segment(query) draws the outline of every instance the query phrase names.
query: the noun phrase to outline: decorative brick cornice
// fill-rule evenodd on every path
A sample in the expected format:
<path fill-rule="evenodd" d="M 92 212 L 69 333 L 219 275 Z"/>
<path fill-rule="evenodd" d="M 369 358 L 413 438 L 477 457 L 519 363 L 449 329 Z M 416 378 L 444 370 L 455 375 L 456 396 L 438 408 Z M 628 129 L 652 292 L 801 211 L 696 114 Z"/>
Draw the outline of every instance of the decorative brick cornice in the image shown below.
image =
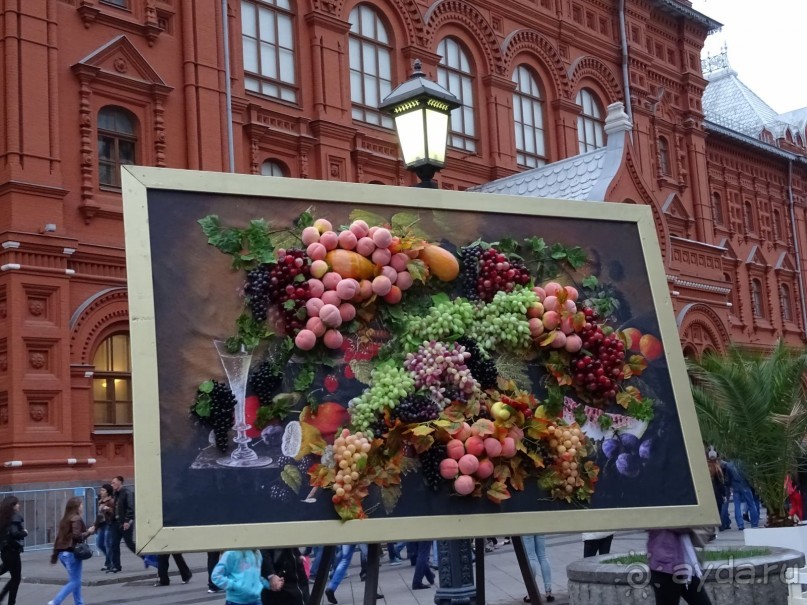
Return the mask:
<path fill-rule="evenodd" d="M 76 10 L 81 18 L 85 28 L 89 29 L 95 23 L 106 25 L 117 31 L 127 31 L 144 37 L 147 41 L 149 46 L 153 46 L 163 30 L 159 25 L 159 21 L 157 11 L 152 2 L 148 1 L 145 8 L 143 21 L 139 22 L 129 14 L 113 8 L 106 8 L 92 0 L 79 0 L 79 5 Z"/>

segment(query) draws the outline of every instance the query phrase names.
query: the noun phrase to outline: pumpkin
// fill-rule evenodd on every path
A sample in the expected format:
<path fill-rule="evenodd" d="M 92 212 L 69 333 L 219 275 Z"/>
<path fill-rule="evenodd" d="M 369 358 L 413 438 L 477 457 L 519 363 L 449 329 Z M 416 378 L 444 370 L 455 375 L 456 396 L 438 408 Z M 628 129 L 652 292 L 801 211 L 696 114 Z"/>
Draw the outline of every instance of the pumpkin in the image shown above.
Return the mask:
<path fill-rule="evenodd" d="M 357 252 L 341 249 L 336 249 L 328 252 L 325 259 L 332 271 L 339 274 L 343 278 L 351 278 L 359 280 L 373 278 L 376 273 L 376 267 L 371 261 Z"/>
<path fill-rule="evenodd" d="M 432 244 L 426 244 L 424 248 L 420 250 L 418 257 L 426 264 L 432 274 L 440 280 L 447 282 L 452 281 L 458 277 L 460 269 L 458 260 L 455 255 L 440 246 Z"/>

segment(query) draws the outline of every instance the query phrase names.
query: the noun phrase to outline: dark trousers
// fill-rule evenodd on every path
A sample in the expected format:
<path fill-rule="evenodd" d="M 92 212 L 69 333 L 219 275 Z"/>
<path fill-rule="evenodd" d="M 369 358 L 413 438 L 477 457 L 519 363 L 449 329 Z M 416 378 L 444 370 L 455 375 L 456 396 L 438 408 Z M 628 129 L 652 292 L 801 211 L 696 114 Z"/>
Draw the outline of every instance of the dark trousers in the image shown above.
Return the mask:
<path fill-rule="evenodd" d="M 655 571 L 651 571 L 650 581 L 655 593 L 656 605 L 678 605 L 682 597 L 688 605 L 711 605 L 711 602 L 703 586 L 703 580 L 695 575 L 688 585 L 683 579 L 675 577 L 671 574 Z"/>
<path fill-rule="evenodd" d="M 193 575 L 180 552 L 172 555 L 164 554 L 157 555 L 157 571 L 160 584 L 165 585 L 170 584 L 170 579 L 168 573 L 170 561 L 170 556 L 173 556 L 174 560 L 183 582 L 188 582 Z"/>
<path fill-rule="evenodd" d="M 121 569 L 120 548 L 121 541 L 123 540 L 128 548 L 134 553 L 136 553 L 136 549 L 133 538 L 133 524 L 130 525 L 128 530 L 124 530 L 117 522 L 112 522 L 109 527 L 109 542 L 110 558 L 112 569 Z"/>
<path fill-rule="evenodd" d="M 207 561 L 208 583 L 208 588 L 211 590 L 221 590 L 212 580 L 212 573 L 215 566 L 218 562 L 220 558 L 221 552 L 217 551 L 207 552 Z"/>
<path fill-rule="evenodd" d="M 601 554 L 609 554 L 612 542 L 613 534 L 605 538 L 584 541 L 584 558 L 591 557 Z"/>
<path fill-rule="evenodd" d="M 21 579 L 21 566 L 20 551 L 15 547 L 5 547 L 0 552 L 0 558 L 2 561 L 2 568 L 3 572 L 8 571 L 10 575 L 10 579 L 0 591 L 0 602 L 4 599 L 7 594 L 9 598 L 8 605 L 14 605 L 16 602 L 16 598 Z"/>
<path fill-rule="evenodd" d="M 412 583 L 413 587 L 422 585 L 424 576 L 430 585 L 435 582 L 435 576 L 429 566 L 429 559 L 431 548 L 431 541 L 422 541 L 416 543 L 417 552 L 414 575 Z"/>

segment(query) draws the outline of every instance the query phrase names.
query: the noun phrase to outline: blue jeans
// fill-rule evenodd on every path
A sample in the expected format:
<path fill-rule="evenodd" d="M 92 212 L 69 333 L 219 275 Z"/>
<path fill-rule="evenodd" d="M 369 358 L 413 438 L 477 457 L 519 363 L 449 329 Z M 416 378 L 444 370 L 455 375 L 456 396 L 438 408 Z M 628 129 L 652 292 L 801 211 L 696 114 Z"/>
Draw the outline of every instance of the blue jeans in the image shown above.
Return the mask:
<path fill-rule="evenodd" d="M 366 544 L 355 545 L 355 543 L 350 545 L 342 545 L 337 548 L 337 562 L 331 578 L 327 585 L 327 589 L 335 591 L 346 575 L 348 568 L 351 563 L 353 555 L 357 547 L 360 549 L 360 553 L 362 564 L 366 566 L 367 548 Z"/>
<path fill-rule="evenodd" d="M 104 567 L 109 568 L 111 567 L 111 552 L 109 542 L 110 533 L 109 532 L 109 527 L 106 525 L 96 531 L 96 543 L 98 549 L 105 557 Z"/>
<path fill-rule="evenodd" d="M 261 605 L 261 601 L 254 601 L 253 603 L 245 604 L 236 603 L 228 600 L 226 602 L 225 600 L 225 605 Z"/>
<path fill-rule="evenodd" d="M 546 592 L 551 592 L 551 568 L 546 555 L 545 544 L 545 537 L 542 535 L 523 536 L 524 545 L 530 562 L 532 574 L 536 576 L 537 568 L 539 565 Z"/>
<path fill-rule="evenodd" d="M 415 569 L 412 583 L 413 587 L 422 585 L 422 582 L 425 577 L 429 584 L 434 584 L 435 580 L 435 576 L 429 566 L 429 557 L 432 545 L 430 541 L 417 542 L 417 552 Z"/>
<path fill-rule="evenodd" d="M 82 561 L 75 558 L 72 552 L 63 551 L 59 553 L 58 558 L 67 571 L 68 575 L 68 581 L 53 600 L 54 605 L 59 605 L 72 593 L 75 605 L 85 605 L 81 593 L 82 571 Z"/>
<path fill-rule="evenodd" d="M 746 503 L 752 527 L 756 528 L 759 524 L 759 511 L 757 504 L 749 487 L 733 487 L 734 500 L 735 519 L 737 523 L 738 529 L 744 529 L 744 522 L 742 514 L 742 503 Z"/>

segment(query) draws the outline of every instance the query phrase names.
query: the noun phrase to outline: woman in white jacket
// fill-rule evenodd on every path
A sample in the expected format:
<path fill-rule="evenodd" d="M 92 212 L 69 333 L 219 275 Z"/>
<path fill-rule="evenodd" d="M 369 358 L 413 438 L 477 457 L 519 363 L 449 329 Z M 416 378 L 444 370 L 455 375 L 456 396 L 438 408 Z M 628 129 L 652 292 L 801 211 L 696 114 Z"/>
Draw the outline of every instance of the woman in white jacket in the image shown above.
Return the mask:
<path fill-rule="evenodd" d="M 614 532 L 583 532 L 582 537 L 584 544 L 584 558 L 600 555 L 609 554 Z"/>

